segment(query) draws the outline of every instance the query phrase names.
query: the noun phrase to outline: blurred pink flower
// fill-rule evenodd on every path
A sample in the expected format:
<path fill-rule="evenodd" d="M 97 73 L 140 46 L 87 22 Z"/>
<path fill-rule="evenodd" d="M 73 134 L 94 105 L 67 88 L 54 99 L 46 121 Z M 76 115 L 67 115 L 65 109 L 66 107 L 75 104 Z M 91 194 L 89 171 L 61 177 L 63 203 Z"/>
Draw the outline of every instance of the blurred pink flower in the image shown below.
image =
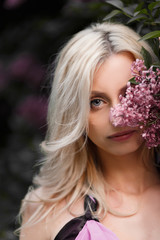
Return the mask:
<path fill-rule="evenodd" d="M 48 103 L 47 98 L 36 96 L 29 96 L 22 102 L 21 102 L 17 108 L 17 113 L 30 124 L 35 126 L 39 128 L 44 128 L 46 124 L 47 107 Z"/>
<path fill-rule="evenodd" d="M 3 4 L 4 8 L 9 9 L 15 8 L 19 6 L 25 2 L 27 0 L 5 0 L 4 2 L 4 6 Z"/>
<path fill-rule="evenodd" d="M 131 79 L 131 84 L 130 81 L 127 85 L 125 96 L 120 95 L 120 104 L 118 104 L 113 108 L 111 108 L 110 115 L 110 119 L 113 125 L 122 127 L 125 126 L 135 127 L 138 126 L 142 129 L 142 136 L 145 140 L 148 148 L 160 146 L 160 69 L 152 66 L 148 69 L 144 66 L 144 61 L 137 59 L 133 63 L 131 69 L 132 74 L 135 82 Z"/>
<path fill-rule="evenodd" d="M 42 82 L 44 78 L 44 74 L 45 72 L 38 60 L 33 56 L 29 54 L 21 55 L 10 64 L 9 71 L 10 73 L 10 77 L 16 79 L 26 82 L 30 87 L 39 87 Z"/>

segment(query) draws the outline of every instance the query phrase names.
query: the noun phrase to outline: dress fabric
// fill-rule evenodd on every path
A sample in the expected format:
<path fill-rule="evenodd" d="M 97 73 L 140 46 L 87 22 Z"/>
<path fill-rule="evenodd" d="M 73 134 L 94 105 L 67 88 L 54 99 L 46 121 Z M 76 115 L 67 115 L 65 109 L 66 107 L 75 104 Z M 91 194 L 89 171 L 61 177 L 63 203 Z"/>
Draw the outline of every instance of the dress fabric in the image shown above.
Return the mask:
<path fill-rule="evenodd" d="M 69 221 L 59 232 L 56 236 L 54 240 L 119 240 L 115 234 L 110 230 L 106 228 L 103 224 L 99 223 L 98 219 L 93 218 L 90 208 L 93 212 L 96 210 L 97 206 L 97 201 L 91 197 L 86 195 L 84 203 L 85 214 L 79 217 L 77 217 Z"/>

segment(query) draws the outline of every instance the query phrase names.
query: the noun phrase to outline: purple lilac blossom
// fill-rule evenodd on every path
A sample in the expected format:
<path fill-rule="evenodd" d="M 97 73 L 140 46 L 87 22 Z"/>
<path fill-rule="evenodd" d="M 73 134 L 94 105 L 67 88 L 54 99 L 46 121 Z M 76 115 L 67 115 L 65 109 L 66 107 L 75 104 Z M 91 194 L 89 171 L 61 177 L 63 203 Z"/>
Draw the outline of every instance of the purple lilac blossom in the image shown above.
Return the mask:
<path fill-rule="evenodd" d="M 18 7 L 23 4 L 26 0 L 5 0 L 4 4 L 4 8 L 9 9 L 15 8 Z"/>
<path fill-rule="evenodd" d="M 131 68 L 131 72 L 135 81 L 135 85 L 128 81 L 125 96 L 119 95 L 120 103 L 113 108 L 111 108 L 110 115 L 110 119 L 112 123 L 115 127 L 119 126 L 122 127 L 126 126 L 133 127 L 137 127 L 139 126 L 142 132 L 142 136 L 145 140 L 148 148 L 157 147 L 160 143 L 160 69 L 158 68 L 154 70 L 154 67 L 152 66 L 147 70 L 143 60 L 137 59 L 133 63 Z"/>
<path fill-rule="evenodd" d="M 30 54 L 23 54 L 19 56 L 10 64 L 9 70 L 11 77 L 17 80 L 23 81 L 33 88 L 39 88 L 39 87 L 44 79 L 45 71 L 45 69 L 44 69 L 36 58 L 36 57 Z"/>

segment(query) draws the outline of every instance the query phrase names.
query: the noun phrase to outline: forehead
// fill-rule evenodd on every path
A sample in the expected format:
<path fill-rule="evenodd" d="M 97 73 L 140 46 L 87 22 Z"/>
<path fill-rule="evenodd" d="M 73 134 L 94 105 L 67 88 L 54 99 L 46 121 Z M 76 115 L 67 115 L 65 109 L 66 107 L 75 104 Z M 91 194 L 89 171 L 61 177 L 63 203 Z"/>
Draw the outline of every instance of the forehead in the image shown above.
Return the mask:
<path fill-rule="evenodd" d="M 134 60 L 134 58 L 132 54 L 127 52 L 121 52 L 123 53 L 114 54 L 107 58 L 97 69 L 94 75 L 93 83 L 91 91 L 107 91 L 109 92 L 125 86 L 128 81 L 132 76 L 131 75 L 131 66 Z"/>

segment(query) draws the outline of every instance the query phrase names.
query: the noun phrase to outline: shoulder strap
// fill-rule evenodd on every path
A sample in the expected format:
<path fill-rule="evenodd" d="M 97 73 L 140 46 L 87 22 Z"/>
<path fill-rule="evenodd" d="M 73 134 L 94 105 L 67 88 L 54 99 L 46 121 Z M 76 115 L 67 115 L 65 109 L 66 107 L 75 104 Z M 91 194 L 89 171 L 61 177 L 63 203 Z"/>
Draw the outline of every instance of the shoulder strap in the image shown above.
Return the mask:
<path fill-rule="evenodd" d="M 93 211 L 94 213 L 97 209 L 98 204 L 96 199 L 91 196 L 87 195 L 85 197 L 84 203 L 85 215 L 87 219 L 93 219 L 92 214 Z"/>
<path fill-rule="evenodd" d="M 58 233 L 56 236 L 54 240 L 71 240 L 76 239 L 77 236 L 82 229 L 84 225 L 85 225 L 88 220 L 94 220 L 98 221 L 98 219 L 96 219 L 92 216 L 92 212 L 96 211 L 97 207 L 97 201 L 92 197 L 87 195 L 85 198 L 84 203 L 85 215 L 71 219 L 68 223 L 66 223 Z"/>

